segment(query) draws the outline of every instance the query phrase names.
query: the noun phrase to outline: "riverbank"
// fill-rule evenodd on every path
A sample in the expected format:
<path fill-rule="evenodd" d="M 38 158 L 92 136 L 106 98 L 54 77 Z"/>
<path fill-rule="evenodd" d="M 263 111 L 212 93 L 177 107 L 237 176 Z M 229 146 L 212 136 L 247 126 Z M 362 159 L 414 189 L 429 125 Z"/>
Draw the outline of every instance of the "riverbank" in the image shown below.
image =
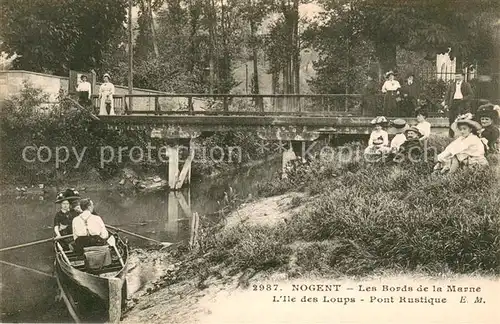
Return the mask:
<path fill-rule="evenodd" d="M 170 252 L 165 261 L 174 266 L 146 290 L 135 295 L 131 310 L 125 314 L 124 321 L 129 323 L 145 321 L 152 323 L 236 323 L 275 322 L 287 317 L 277 309 L 275 321 L 256 315 L 264 313 L 251 308 L 251 298 L 261 298 L 262 294 L 252 292 L 253 284 L 269 283 L 281 283 L 288 288 L 293 280 L 370 280 L 374 278 L 391 278 L 402 281 L 416 277 L 428 280 L 458 280 L 475 277 L 479 280 L 497 279 L 500 272 L 500 261 L 497 257 L 500 250 L 500 224 L 498 210 L 500 203 L 500 179 L 497 162 L 493 157 L 489 170 L 465 170 L 453 175 L 437 175 L 432 173 L 432 162 L 397 165 L 369 165 L 360 160 L 343 163 L 317 161 L 298 167 L 285 179 L 273 179 L 259 186 L 259 199 L 247 202 L 217 225 L 202 223 L 199 245 L 194 251 Z M 319 321 L 324 320 L 320 313 L 311 309 L 307 323 L 317 313 Z M 487 281 L 483 286 L 497 287 L 498 281 Z M 301 315 L 292 310 L 293 318 L 300 322 Z"/>
<path fill-rule="evenodd" d="M 167 181 L 156 173 L 152 172 L 146 173 L 140 171 L 136 172 L 133 167 L 124 167 L 114 176 L 109 178 L 103 179 L 97 170 L 92 169 L 81 174 L 69 176 L 58 181 L 52 181 L 48 183 L 29 184 L 24 182 L 10 183 L 3 183 L 0 187 L 0 196 L 18 196 L 27 198 L 51 197 L 55 197 L 56 193 L 65 188 L 74 188 L 82 192 L 86 192 L 114 190 L 121 192 L 128 192 L 132 191 L 147 192 L 166 189 Z M 254 170 L 265 164 L 273 164 L 272 168 L 277 170 L 277 164 L 281 162 L 281 158 L 277 153 L 267 158 L 234 165 L 229 165 L 223 170 L 214 170 L 209 174 L 200 174 L 192 179 L 193 182 L 210 181 L 215 181 L 233 176 L 237 173 L 248 175 Z"/>

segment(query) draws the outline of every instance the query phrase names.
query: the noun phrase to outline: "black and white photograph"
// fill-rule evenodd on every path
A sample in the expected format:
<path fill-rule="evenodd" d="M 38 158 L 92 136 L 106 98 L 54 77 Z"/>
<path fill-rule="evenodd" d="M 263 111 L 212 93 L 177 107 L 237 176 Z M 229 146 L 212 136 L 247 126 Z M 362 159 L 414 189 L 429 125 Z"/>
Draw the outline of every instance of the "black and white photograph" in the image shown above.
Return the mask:
<path fill-rule="evenodd" d="M 0 5 L 0 323 L 315 324 L 500 324 L 500 68 L 500 0 L 1 0 Z"/>

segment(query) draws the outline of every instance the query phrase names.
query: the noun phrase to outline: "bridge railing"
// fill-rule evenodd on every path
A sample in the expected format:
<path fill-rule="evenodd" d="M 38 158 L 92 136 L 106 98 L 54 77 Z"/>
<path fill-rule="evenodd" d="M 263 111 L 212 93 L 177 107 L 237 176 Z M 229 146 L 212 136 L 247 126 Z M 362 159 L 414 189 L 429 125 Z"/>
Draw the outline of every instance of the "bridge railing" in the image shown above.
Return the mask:
<path fill-rule="evenodd" d="M 325 116 L 374 116 L 378 115 L 395 116 L 404 116 L 399 108 L 394 111 L 383 111 L 383 96 L 375 95 L 368 98 L 358 94 L 276 94 L 272 95 L 210 94 L 157 94 L 151 95 L 139 94 L 131 95 L 114 95 L 114 109 L 118 115 L 170 115 L 175 114 L 198 115 L 274 115 Z M 94 107 L 98 111 L 100 103 L 96 95 L 93 99 Z M 438 111 L 430 111 L 431 115 L 439 115 Z"/>

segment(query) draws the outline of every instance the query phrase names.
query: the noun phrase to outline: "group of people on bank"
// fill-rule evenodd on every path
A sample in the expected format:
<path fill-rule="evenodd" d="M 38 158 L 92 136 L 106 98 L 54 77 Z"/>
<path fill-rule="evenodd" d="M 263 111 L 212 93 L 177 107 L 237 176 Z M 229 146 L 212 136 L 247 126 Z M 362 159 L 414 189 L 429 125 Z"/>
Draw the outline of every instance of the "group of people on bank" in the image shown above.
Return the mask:
<path fill-rule="evenodd" d="M 488 166 L 488 161 L 485 155 L 498 153 L 500 134 L 500 106 L 488 103 L 479 107 L 475 115 L 468 113 L 457 116 L 450 127 L 450 134 L 458 135 L 438 156 L 434 170 L 441 173 L 454 172 L 462 167 Z M 427 141 L 431 133 L 431 124 L 426 120 L 429 114 L 421 109 L 416 111 L 417 123 L 410 127 L 404 119 L 399 118 L 390 122 L 383 116 L 377 117 L 370 122 L 374 127 L 369 139 L 368 146 L 365 150 L 365 159 L 370 162 L 387 161 L 401 162 L 404 158 L 414 162 L 418 161 L 424 152 Z M 390 125 L 395 128 L 396 132 L 390 143 L 388 133 L 384 128 Z"/>
<path fill-rule="evenodd" d="M 389 122 L 385 116 L 379 116 L 370 121 L 374 128 L 370 135 L 368 146 L 365 150 L 365 157 L 368 162 L 389 161 L 393 161 L 397 162 L 406 157 L 416 158 L 422 154 L 425 144 L 431 133 L 431 125 L 427 120 L 428 115 L 426 110 L 418 110 L 416 114 L 417 123 L 410 126 L 405 119 L 399 118 Z M 389 133 L 384 129 L 388 126 L 392 126 L 397 132 L 389 143 Z"/>
<path fill-rule="evenodd" d="M 111 76 L 107 72 L 103 77 L 103 83 L 99 87 L 98 96 L 99 94 L 99 115 L 115 115 L 114 106 L 114 102 L 113 97 L 115 93 L 115 88 L 111 81 Z M 86 75 L 82 75 L 76 89 L 78 95 L 78 99 L 79 103 L 83 106 L 91 106 L 92 87 Z"/>
<path fill-rule="evenodd" d="M 407 74 L 404 82 L 400 83 L 396 78 L 396 72 L 390 71 L 385 74 L 385 81 L 380 88 L 378 83 L 373 76 L 368 76 L 368 81 L 363 91 L 363 109 L 368 112 L 376 113 L 377 115 L 386 114 L 393 116 L 408 117 L 413 117 L 417 109 L 419 109 L 422 101 L 430 101 L 430 99 L 421 99 L 421 89 L 418 81 L 412 72 Z M 455 80 L 448 85 L 442 105 L 449 113 L 450 126 L 458 116 L 472 111 L 471 104 L 474 94 L 471 84 L 465 80 L 463 71 L 455 73 Z M 379 105 L 376 98 L 379 93 L 383 94 L 383 111 L 371 111 Z"/>
<path fill-rule="evenodd" d="M 77 191 L 73 189 L 67 189 L 66 191 L 59 193 L 56 199 L 56 203 L 59 203 L 61 208 L 56 214 L 54 218 L 54 231 L 57 238 L 64 236 L 71 235 L 73 236 L 62 240 L 66 247 L 76 252 L 82 254 L 85 247 L 93 246 L 106 245 L 109 238 L 109 234 L 101 217 L 94 214 L 94 204 L 92 200 L 88 199 L 82 199 Z"/>

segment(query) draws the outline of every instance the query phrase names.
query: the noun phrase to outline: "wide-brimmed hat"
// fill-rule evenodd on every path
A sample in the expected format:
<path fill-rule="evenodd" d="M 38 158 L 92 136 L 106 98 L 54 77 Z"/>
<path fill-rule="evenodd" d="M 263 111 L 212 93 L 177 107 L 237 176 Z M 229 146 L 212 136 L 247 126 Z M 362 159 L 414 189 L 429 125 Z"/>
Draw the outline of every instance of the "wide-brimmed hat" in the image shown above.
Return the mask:
<path fill-rule="evenodd" d="M 397 74 L 392 70 L 389 71 L 385 73 L 385 77 L 387 78 L 391 75 L 395 76 Z"/>
<path fill-rule="evenodd" d="M 479 122 L 481 117 L 486 117 L 491 118 L 493 123 L 495 124 L 499 124 L 500 122 L 500 111 L 495 108 L 496 106 L 490 103 L 489 104 L 483 105 L 479 107 L 475 117 Z"/>
<path fill-rule="evenodd" d="M 405 136 L 408 132 L 412 131 L 410 132 L 414 132 L 416 133 L 418 137 L 422 137 L 423 135 L 417 127 L 413 126 L 405 130 Z"/>
<path fill-rule="evenodd" d="M 111 79 L 110 74 L 106 73 L 103 75 L 103 78 L 108 77 L 110 79 Z"/>
<path fill-rule="evenodd" d="M 404 128 L 407 124 L 407 122 L 403 119 L 398 118 L 398 119 L 393 120 L 391 123 L 392 126 L 399 129 Z"/>
<path fill-rule="evenodd" d="M 373 119 L 370 123 L 370 124 L 375 125 L 384 125 L 388 123 L 388 120 L 383 116 L 377 116 L 377 117 Z"/>
<path fill-rule="evenodd" d="M 455 122 L 455 123 L 457 127 L 460 125 L 467 125 L 476 130 L 480 130 L 482 127 L 479 123 L 475 121 L 471 118 L 468 116 L 467 116 L 460 118 L 459 116 Z"/>
<path fill-rule="evenodd" d="M 66 200 L 70 202 L 70 203 L 73 201 L 78 200 L 81 198 L 79 192 L 72 188 L 70 189 L 66 189 L 65 191 L 61 192 L 58 193 L 55 203 L 59 203 Z"/>
<path fill-rule="evenodd" d="M 84 74 L 80 76 L 80 80 L 81 79 L 85 78 L 88 79 L 87 75 Z"/>

